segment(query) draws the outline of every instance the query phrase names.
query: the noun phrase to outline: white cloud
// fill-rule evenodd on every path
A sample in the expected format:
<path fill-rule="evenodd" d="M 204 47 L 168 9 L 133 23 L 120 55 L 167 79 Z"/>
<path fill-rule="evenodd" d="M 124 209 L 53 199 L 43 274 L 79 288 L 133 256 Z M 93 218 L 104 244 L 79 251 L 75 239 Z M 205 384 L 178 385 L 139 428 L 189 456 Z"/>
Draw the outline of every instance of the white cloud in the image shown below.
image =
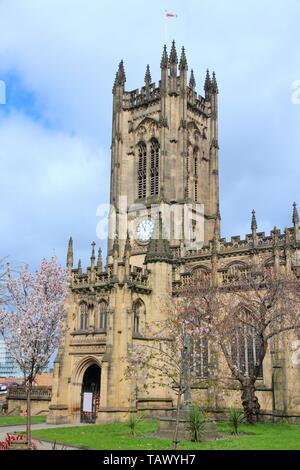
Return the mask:
<path fill-rule="evenodd" d="M 1 224 L 0 239 L 1 253 L 11 255 L 20 261 L 32 260 L 36 263 L 44 255 L 51 256 L 54 249 L 63 262 L 64 251 L 68 236 L 72 234 L 82 250 L 80 243 L 87 245 L 88 237 L 96 237 L 96 209 L 98 204 L 106 200 L 107 186 L 107 165 L 108 157 L 101 148 L 92 147 L 78 137 L 55 131 L 45 129 L 19 113 L 0 119 L 1 188 L 0 192 L 1 208 Z M 35 251 L 30 253 L 28 249 Z"/>
<path fill-rule="evenodd" d="M 159 0 L 153 0 L 150 7 L 146 0 L 111 1 L 102 0 L 1 0 L 0 5 L 0 74 L 15 73 L 25 88 L 34 94 L 40 115 L 51 123 L 56 131 L 45 128 L 39 123 L 18 113 L 0 119 L 0 158 L 4 184 L 1 188 L 0 209 L 1 216 L 0 251 L 35 262 L 53 248 L 60 250 L 70 233 L 79 240 L 79 251 L 83 255 L 86 241 L 95 235 L 95 210 L 100 198 L 108 202 L 109 151 L 111 135 L 111 89 L 118 61 L 124 57 L 128 90 L 142 86 L 146 63 L 150 63 L 153 79 L 159 81 L 159 65 L 163 42 L 175 38 L 178 45 L 185 44 L 190 69 L 194 68 L 200 93 L 206 67 L 216 68 L 220 89 L 220 157 L 221 207 L 226 235 L 235 234 L 248 224 L 252 208 L 258 209 L 258 223 L 285 226 L 290 222 L 290 204 L 298 198 L 299 165 L 298 161 L 300 106 L 291 106 L 291 84 L 299 78 L 300 62 L 298 50 L 300 4 L 298 0 L 266 0 L 262 2 L 227 0 L 202 0 L 174 0 L 167 7 Z M 165 23 L 163 10 L 169 7 L 178 14 L 178 19 Z"/>

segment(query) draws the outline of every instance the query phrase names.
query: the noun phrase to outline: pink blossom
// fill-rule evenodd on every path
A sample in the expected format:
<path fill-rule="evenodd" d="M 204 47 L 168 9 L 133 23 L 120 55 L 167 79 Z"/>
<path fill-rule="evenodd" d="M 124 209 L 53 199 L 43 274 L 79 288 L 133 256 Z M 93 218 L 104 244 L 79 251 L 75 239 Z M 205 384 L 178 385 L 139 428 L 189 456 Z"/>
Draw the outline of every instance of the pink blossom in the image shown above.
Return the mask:
<path fill-rule="evenodd" d="M 69 280 L 69 273 L 58 265 L 56 259 L 52 258 L 49 262 L 43 258 L 39 271 L 34 275 L 29 272 L 28 267 L 23 267 L 18 276 L 14 278 L 10 268 L 8 268 L 8 279 L 7 286 L 12 302 L 12 308 L 0 311 L 0 332 L 4 338 L 5 342 L 10 353 L 20 367 L 26 381 L 32 383 L 37 373 L 41 372 L 44 367 L 46 367 L 53 352 L 59 347 L 61 336 L 64 330 L 65 311 L 64 306 L 68 292 Z"/>

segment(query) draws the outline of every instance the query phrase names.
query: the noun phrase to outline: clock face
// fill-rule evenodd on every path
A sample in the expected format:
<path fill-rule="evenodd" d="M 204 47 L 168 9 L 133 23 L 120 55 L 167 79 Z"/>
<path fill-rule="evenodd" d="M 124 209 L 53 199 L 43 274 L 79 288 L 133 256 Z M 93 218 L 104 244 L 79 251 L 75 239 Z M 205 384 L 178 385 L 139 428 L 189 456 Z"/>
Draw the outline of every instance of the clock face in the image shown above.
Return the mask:
<path fill-rule="evenodd" d="M 146 243 L 150 241 L 154 228 L 154 224 L 152 220 L 147 218 L 148 219 L 144 219 L 138 223 L 136 230 L 137 240 L 142 243 Z"/>

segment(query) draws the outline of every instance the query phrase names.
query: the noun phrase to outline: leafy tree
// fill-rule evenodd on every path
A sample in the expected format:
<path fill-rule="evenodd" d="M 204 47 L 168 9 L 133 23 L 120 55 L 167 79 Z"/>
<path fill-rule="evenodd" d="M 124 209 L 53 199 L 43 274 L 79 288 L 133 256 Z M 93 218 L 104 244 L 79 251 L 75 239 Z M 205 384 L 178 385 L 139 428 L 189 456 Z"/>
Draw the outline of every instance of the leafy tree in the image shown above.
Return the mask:
<path fill-rule="evenodd" d="M 182 308 L 180 299 L 173 299 L 166 306 L 166 320 L 146 326 L 142 335 L 145 341 L 141 344 L 133 345 L 128 355 L 128 365 L 126 375 L 127 378 L 139 382 L 136 387 L 142 388 L 147 392 L 154 387 L 159 387 L 166 388 L 177 395 L 176 406 L 176 418 L 172 445 L 173 449 L 177 449 L 179 441 L 179 432 L 180 410 L 182 408 L 184 395 L 188 394 L 190 385 L 190 381 L 193 375 L 196 371 L 190 368 L 190 347 L 189 332 L 185 321 L 181 314 Z M 197 355 L 197 349 L 194 347 L 193 355 Z M 187 401 L 189 397 L 186 395 Z"/>
<path fill-rule="evenodd" d="M 179 293 L 183 300 L 184 310 L 183 314 L 191 332 L 195 338 L 206 337 L 211 345 L 218 348 L 222 352 L 233 378 L 239 382 L 241 389 L 241 397 L 246 421 L 251 424 L 255 424 L 258 418 L 260 407 L 255 391 L 255 384 L 261 373 L 263 362 L 270 342 L 276 338 L 281 339 L 283 334 L 299 331 L 300 323 L 300 282 L 293 273 L 280 272 L 274 268 L 267 269 L 263 266 L 253 264 L 248 270 L 236 276 L 225 284 L 220 284 L 210 276 L 193 278 L 189 285 L 182 288 Z M 245 345 L 254 345 L 255 357 L 251 364 L 246 364 L 244 353 Z"/>
<path fill-rule="evenodd" d="M 58 265 L 54 257 L 50 261 L 42 260 L 39 271 L 33 276 L 25 266 L 15 278 L 9 266 L 7 273 L 8 278 L 6 287 L 9 293 L 11 307 L 1 309 L 0 314 L 0 331 L 6 343 L 8 350 L 19 366 L 23 374 L 27 397 L 27 427 L 26 431 L 27 443 L 31 442 L 31 390 L 37 374 L 43 371 L 49 361 L 51 356 L 59 346 L 64 327 L 65 313 L 64 306 L 68 291 L 69 279 L 69 273 Z"/>

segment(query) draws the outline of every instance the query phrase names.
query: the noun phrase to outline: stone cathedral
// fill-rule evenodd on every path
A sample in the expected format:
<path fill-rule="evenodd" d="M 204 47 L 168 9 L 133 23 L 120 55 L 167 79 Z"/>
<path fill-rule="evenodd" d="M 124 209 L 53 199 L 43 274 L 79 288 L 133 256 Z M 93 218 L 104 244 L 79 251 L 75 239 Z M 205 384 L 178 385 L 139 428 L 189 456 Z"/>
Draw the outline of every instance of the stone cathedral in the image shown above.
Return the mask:
<path fill-rule="evenodd" d="M 275 227 L 270 235 L 258 232 L 255 211 L 252 216 L 250 233 L 243 239 L 236 235 L 229 241 L 221 237 L 219 199 L 218 87 L 215 74 L 206 73 L 203 96 L 198 94 L 193 70 L 189 72 L 184 47 L 178 59 L 174 41 L 169 52 L 164 46 L 160 65 L 161 77 L 158 84 L 153 83 L 149 66 L 147 66 L 143 87 L 132 91 L 125 91 L 126 78 L 123 60 L 119 66 L 113 88 L 113 110 L 111 160 L 111 188 L 110 193 L 111 213 L 106 267 L 103 266 L 101 249 L 97 253 L 93 242 L 90 266 L 83 270 L 80 259 L 76 268 L 73 263 L 73 240 L 69 241 L 67 265 L 73 275 L 67 309 L 67 332 L 54 364 L 54 379 L 48 423 L 68 423 L 81 421 L 106 422 L 124 419 L 131 408 L 143 409 L 153 413 L 172 408 L 174 404 L 174 396 L 166 389 L 155 389 L 149 394 L 136 393 L 135 384 L 124 379 L 126 364 L 125 358 L 130 345 L 147 341 L 147 337 L 143 333 L 143 325 L 162 319 L 161 297 L 173 295 L 182 283 L 187 284 L 195 272 L 216 272 L 220 283 L 224 283 L 237 273 L 246 269 L 254 255 L 267 265 L 276 265 L 283 270 L 293 270 L 300 276 L 300 233 L 298 210 L 294 203 L 292 226 L 283 232 Z M 287 416 L 300 420 L 300 361 L 298 357 L 299 341 L 294 340 L 285 348 L 268 351 L 257 390 L 262 410 L 266 415 Z M 199 380 L 193 387 L 192 393 L 205 403 L 209 394 L 206 366 L 210 356 L 208 348 L 199 362 Z M 228 402 L 217 405 L 225 408 L 235 402 L 240 403 L 240 393 L 233 389 Z M 250 360 L 256 354 L 247 347 L 243 354 Z M 118 221 L 125 213 L 127 224 Z"/>

